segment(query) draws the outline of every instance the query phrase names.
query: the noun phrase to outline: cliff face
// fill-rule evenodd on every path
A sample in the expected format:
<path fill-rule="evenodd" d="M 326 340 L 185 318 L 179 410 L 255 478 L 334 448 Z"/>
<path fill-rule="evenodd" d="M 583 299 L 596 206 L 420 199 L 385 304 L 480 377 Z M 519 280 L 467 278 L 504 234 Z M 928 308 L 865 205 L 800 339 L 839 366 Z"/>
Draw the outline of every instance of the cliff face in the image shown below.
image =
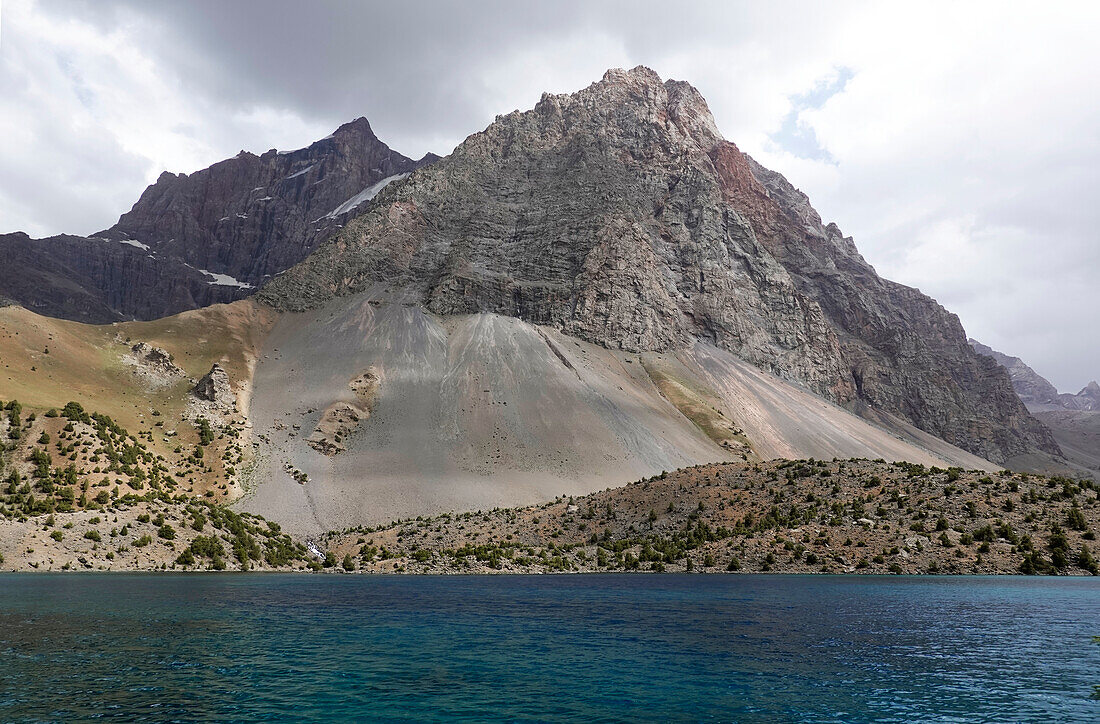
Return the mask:
<path fill-rule="evenodd" d="M 103 323 L 136 318 L 151 319 L 168 313 L 237 299 L 250 290 L 244 287 L 213 283 L 212 277 L 175 260 L 154 257 L 146 250 L 127 244 L 83 237 L 61 236 L 35 240 L 19 233 L 0 235 L 0 256 L 5 262 L 0 268 L 0 294 L 39 314 L 89 323 Z"/>
<path fill-rule="evenodd" d="M 341 126 L 334 134 L 298 151 L 283 154 L 271 149 L 259 157 L 246 151 L 192 175 L 164 173 L 114 227 L 97 235 L 113 239 L 136 239 L 150 246 L 158 254 L 167 254 L 200 268 L 216 271 L 253 285 L 301 260 L 343 220 L 335 211 L 347 202 L 346 213 L 357 206 L 350 200 L 384 179 L 415 170 L 417 163 L 394 151 L 376 138 L 365 117 Z"/>
<path fill-rule="evenodd" d="M 573 95 L 545 95 L 533 110 L 504 116 L 460 145 L 452 155 L 383 191 L 367 212 L 352 221 L 301 264 L 279 276 L 261 291 L 262 300 L 295 311 L 383 282 L 412 289 L 426 308 L 441 314 L 492 312 L 559 327 L 566 333 L 610 347 L 637 351 L 677 349 L 701 338 L 858 411 L 869 406 L 893 412 L 949 442 L 996 462 L 1035 446 L 1052 453 L 1059 450 L 1047 430 L 1027 414 L 1003 369 L 970 349 L 958 319 L 918 291 L 879 278 L 835 225 L 824 226 L 804 195 L 721 138 L 703 98 L 687 83 L 662 81 L 648 68 L 609 71 L 601 81 Z"/>
<path fill-rule="evenodd" d="M 0 246 L 11 261 L 0 273 L 0 294 L 44 314 L 94 323 L 133 318 L 150 319 L 217 302 L 242 298 L 271 276 L 301 260 L 385 184 L 436 158 L 430 155 L 417 163 L 390 149 L 374 135 L 366 119 L 359 118 L 304 149 L 282 154 L 272 149 L 260 156 L 245 152 L 191 175 L 164 173 L 114 226 L 91 237 L 60 236 L 36 241 L 23 234 L 0 235 Z"/>

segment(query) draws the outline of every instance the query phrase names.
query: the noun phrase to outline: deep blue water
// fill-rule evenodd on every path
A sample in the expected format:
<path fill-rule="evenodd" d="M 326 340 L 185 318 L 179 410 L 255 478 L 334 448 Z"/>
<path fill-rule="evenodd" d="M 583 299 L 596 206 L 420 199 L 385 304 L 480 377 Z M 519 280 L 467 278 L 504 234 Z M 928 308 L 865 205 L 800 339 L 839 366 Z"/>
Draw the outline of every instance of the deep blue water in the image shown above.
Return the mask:
<path fill-rule="evenodd" d="M 706 721 L 919 722 L 1100 721 L 1100 702 L 1089 698 L 1100 677 L 1100 648 L 1090 638 L 1100 634 L 1100 583 L 1097 579 L 644 575 L 449 577 L 368 577 L 364 576 L 75 574 L 71 575 L 0 575 L 0 721 L 108 719 L 162 721 Z"/>

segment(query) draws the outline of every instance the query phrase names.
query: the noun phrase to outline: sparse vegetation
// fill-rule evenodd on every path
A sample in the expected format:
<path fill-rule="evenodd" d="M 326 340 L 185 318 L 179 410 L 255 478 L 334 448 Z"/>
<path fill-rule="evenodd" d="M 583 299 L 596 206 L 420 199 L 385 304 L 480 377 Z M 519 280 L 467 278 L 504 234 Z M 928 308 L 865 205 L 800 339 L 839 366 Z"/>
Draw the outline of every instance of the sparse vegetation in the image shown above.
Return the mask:
<path fill-rule="evenodd" d="M 1003 572 L 1050 574 L 1093 574 L 1097 565 L 1081 531 L 1095 528 L 1100 509 L 1097 486 L 1090 481 L 1074 481 L 1068 489 L 1064 479 L 1028 476 L 1027 484 L 1050 485 L 1054 493 L 1021 492 L 1022 479 L 1009 473 L 994 478 L 980 472 L 863 460 L 805 461 L 707 465 L 666 473 L 620 488 L 573 499 L 563 498 L 538 506 L 404 520 L 376 528 L 359 528 L 330 534 L 329 545 L 339 554 L 358 556 L 360 571 L 694 571 L 703 570 L 960 574 Z M 1004 500 L 1015 499 L 1014 511 L 1005 512 Z"/>

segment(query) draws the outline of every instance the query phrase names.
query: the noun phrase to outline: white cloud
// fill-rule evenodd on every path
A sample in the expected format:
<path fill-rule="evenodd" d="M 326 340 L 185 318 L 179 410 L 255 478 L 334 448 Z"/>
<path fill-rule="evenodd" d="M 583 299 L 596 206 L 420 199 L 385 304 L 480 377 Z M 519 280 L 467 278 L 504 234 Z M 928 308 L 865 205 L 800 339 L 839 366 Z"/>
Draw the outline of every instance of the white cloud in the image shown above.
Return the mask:
<path fill-rule="evenodd" d="M 9 0 L 1 7 L 3 44 L 0 48 L 0 84 L 7 90 L 0 106 L 0 198 L 0 227 L 4 232 L 19 229 L 37 236 L 59 233 L 90 233 L 109 226 L 162 171 L 194 172 L 245 147 L 281 143 L 303 145 L 331 131 L 305 121 L 295 112 L 259 106 L 244 112 L 224 113 L 203 98 L 181 93 L 173 69 L 161 66 L 141 42 L 144 33 L 139 19 L 106 32 L 90 23 L 43 12 L 31 0 Z"/>

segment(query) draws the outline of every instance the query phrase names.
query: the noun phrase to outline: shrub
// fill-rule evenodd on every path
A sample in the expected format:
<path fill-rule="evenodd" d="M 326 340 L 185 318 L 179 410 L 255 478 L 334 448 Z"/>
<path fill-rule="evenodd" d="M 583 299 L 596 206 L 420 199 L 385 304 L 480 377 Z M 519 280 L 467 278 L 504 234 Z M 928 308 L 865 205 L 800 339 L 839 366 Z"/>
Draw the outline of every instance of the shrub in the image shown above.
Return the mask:
<path fill-rule="evenodd" d="M 214 558 L 225 555 L 225 549 L 219 540 L 213 536 L 197 536 L 192 541 L 189 548 L 196 556 L 213 559 Z"/>
<path fill-rule="evenodd" d="M 85 532 L 83 538 L 97 542 L 99 542 L 102 540 L 100 533 L 96 530 L 92 529 Z"/>
<path fill-rule="evenodd" d="M 1090 572 L 1093 576 L 1100 575 L 1100 569 L 1097 562 L 1093 557 L 1087 545 L 1084 545 L 1079 553 L 1077 562 L 1079 567 Z"/>
<path fill-rule="evenodd" d="M 1089 527 L 1081 509 L 1075 506 L 1068 511 L 1066 515 L 1066 524 L 1069 528 L 1080 531 L 1084 531 Z"/>
<path fill-rule="evenodd" d="M 168 540 L 173 540 L 176 534 L 174 528 L 166 522 L 158 530 L 158 536 L 163 539 Z"/>
<path fill-rule="evenodd" d="M 204 446 L 209 445 L 214 439 L 214 433 L 209 420 L 204 417 L 201 417 L 196 420 L 196 427 L 199 434 L 199 445 Z M 201 457 L 201 454 L 196 456 Z"/>

